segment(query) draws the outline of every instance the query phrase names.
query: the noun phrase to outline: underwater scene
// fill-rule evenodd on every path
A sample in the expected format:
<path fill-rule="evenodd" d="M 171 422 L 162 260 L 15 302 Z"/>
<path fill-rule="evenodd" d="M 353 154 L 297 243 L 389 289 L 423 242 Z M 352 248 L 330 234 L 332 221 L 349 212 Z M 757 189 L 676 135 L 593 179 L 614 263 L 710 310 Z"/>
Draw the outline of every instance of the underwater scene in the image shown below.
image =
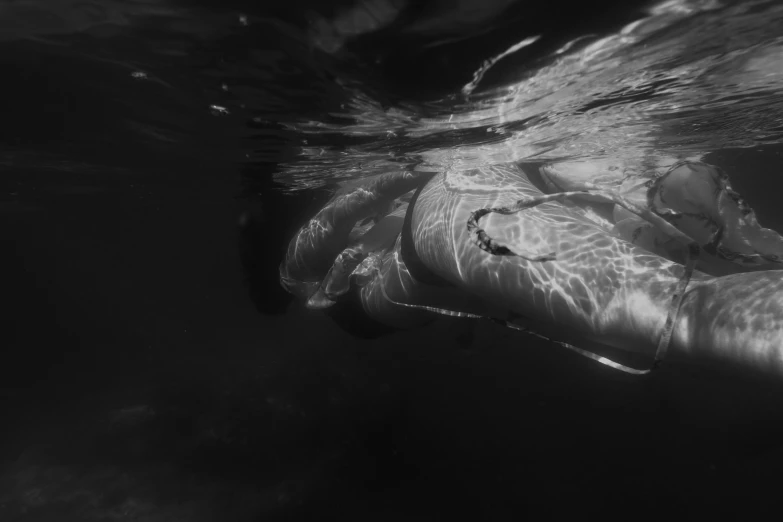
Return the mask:
<path fill-rule="evenodd" d="M 783 466 L 783 208 L 783 3 L 769 0 L 564 1 L 540 4 L 519 0 L 255 0 L 8 0 L 0 5 L 0 116 L 0 220 L 3 250 L 3 360 L 0 364 L 0 521 L 410 521 L 469 520 L 758 520 L 776 516 Z"/>

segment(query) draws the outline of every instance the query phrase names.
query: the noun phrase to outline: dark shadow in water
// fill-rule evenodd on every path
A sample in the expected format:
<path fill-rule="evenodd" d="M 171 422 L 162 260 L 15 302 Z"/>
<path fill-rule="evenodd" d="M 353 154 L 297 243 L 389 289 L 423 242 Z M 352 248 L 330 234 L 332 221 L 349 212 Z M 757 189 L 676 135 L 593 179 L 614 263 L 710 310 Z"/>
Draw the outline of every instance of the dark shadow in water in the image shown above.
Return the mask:
<path fill-rule="evenodd" d="M 305 311 L 281 299 L 276 267 L 290 235 L 328 196 L 328 191 L 284 197 L 270 180 L 275 158 L 241 174 L 230 154 L 211 156 L 217 150 L 230 150 L 234 123 L 205 116 L 175 118 L 199 136 L 182 147 L 159 144 L 146 148 L 118 123 L 135 110 L 100 101 L 100 88 L 69 97 L 70 87 L 83 85 L 57 60 L 34 69 L 29 90 L 21 76 L 8 81 L 14 95 L 46 98 L 50 83 L 58 110 L 68 103 L 65 127 L 42 105 L 19 103 L 5 118 L 20 125 L 17 135 L 7 126 L 2 136 L 17 147 L 30 146 L 33 160 L 0 181 L 9 196 L 1 201 L 2 332 L 0 463 L 0 520 L 31 522 L 135 519 L 155 521 L 384 520 L 558 520 L 575 515 L 585 519 L 757 519 L 778 509 L 779 480 L 774 479 L 782 464 L 779 385 L 742 375 L 669 364 L 651 379 L 637 380 L 495 325 L 440 319 L 427 327 L 368 339 L 346 333 L 330 317 Z M 778 229 L 777 200 L 768 173 L 780 171 L 777 150 L 727 152 L 714 162 L 725 165 L 736 189 L 752 202 L 764 224 Z M 41 167 L 50 145 L 73 161 L 99 157 L 88 170 Z M 411 68 L 409 90 L 431 80 Z M 350 327 L 357 309 L 343 308 L 342 327 Z M 14 54 L 10 59 L 17 69 L 25 65 L 27 54 Z M 114 139 L 79 142 L 80 132 Z M 237 219 L 248 208 L 251 217 L 238 233 Z M 243 200 L 241 175 L 254 181 Z M 102 108 L 82 117 L 83 107 Z M 327 106 L 340 98 L 324 96 Z"/>

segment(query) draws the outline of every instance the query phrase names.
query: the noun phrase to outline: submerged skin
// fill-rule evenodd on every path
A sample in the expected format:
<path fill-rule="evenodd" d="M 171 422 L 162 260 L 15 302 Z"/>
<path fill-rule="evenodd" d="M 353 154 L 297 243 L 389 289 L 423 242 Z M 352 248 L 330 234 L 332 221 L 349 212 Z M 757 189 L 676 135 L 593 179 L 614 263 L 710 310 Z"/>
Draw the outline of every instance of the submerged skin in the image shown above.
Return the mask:
<path fill-rule="evenodd" d="M 481 227 L 492 237 L 517 251 L 542 254 L 555 252 L 555 260 L 533 262 L 519 257 L 495 255 L 479 248 L 466 223 L 473 212 L 483 207 L 511 207 L 517 200 L 542 195 L 519 168 L 510 164 L 463 171 L 449 170 L 436 175 L 426 183 L 411 211 L 411 234 L 417 256 L 429 271 L 450 283 L 446 286 L 434 286 L 415 280 L 402 258 L 400 238 L 388 251 L 377 252 L 375 275 L 358 290 L 366 314 L 380 322 L 401 328 L 417 325 L 433 317 L 428 307 L 517 320 L 519 314 L 548 331 L 563 326 L 601 344 L 654 355 L 670 308 L 673 290 L 682 277 L 685 267 L 623 239 L 612 227 L 587 215 L 579 206 L 551 202 L 510 215 L 491 214 L 481 219 Z M 715 277 L 696 271 L 691 279 L 675 322 L 668 356 L 695 361 L 721 360 L 731 365 L 783 375 L 783 279 L 779 271 L 755 271 Z"/>
<path fill-rule="evenodd" d="M 303 226 L 291 241 L 284 261 L 280 267 L 280 282 L 286 290 L 299 297 L 309 298 L 316 292 L 334 261 L 336 256 L 348 246 L 349 236 L 357 221 L 375 216 L 389 208 L 393 200 L 414 189 L 430 176 L 403 171 L 384 174 L 374 179 L 367 185 L 336 197 Z"/>

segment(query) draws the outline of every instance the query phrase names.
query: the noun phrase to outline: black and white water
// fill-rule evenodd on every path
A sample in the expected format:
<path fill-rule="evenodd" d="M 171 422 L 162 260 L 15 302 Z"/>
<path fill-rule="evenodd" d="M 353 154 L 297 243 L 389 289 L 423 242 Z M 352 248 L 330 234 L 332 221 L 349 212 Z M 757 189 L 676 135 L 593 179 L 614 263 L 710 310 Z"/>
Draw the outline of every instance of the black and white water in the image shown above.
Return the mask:
<path fill-rule="evenodd" d="M 765 226 L 783 231 L 780 205 L 783 131 L 783 5 L 773 1 L 551 2 L 543 6 L 507 0 L 286 2 L 185 0 L 7 0 L 0 5 L 0 224 L 2 235 L 3 360 L 0 364 L 0 520 L 23 521 L 499 520 L 589 518 L 751 520 L 776 512 L 782 462 L 782 386 L 739 375 L 675 366 L 647 381 L 635 380 L 513 332 L 444 318 L 430 326 L 370 340 L 348 334 L 330 319 L 293 304 L 279 286 L 277 267 L 290 234 L 337 190 L 390 168 L 438 169 L 448 162 L 451 147 L 475 151 L 475 161 L 619 161 L 652 168 L 673 158 L 696 157 L 723 168 Z"/>

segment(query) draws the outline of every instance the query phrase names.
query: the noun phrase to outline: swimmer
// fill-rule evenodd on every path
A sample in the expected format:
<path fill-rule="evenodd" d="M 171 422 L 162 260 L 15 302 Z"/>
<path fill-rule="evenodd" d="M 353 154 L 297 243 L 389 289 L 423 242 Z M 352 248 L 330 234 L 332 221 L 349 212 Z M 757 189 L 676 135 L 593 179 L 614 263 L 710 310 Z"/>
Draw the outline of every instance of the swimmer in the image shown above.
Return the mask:
<path fill-rule="evenodd" d="M 565 329 L 594 343 L 648 355 L 655 364 L 672 359 L 700 362 L 716 361 L 783 376 L 783 286 L 780 235 L 759 225 L 751 209 L 732 189 L 721 170 L 701 162 L 679 162 L 639 186 L 623 188 L 593 177 L 580 177 L 566 165 L 544 167 L 541 172 L 548 194 L 538 188 L 518 165 L 512 163 L 462 170 L 454 166 L 437 173 L 406 172 L 388 173 L 333 200 L 293 238 L 280 270 L 283 285 L 314 308 L 325 309 L 353 296 L 370 319 L 397 328 L 417 327 L 440 314 L 477 318 L 485 317 L 517 329 L 532 330 L 550 338 Z M 567 343 L 559 343 L 618 369 L 642 375 L 650 370 L 630 368 Z M 374 215 L 378 223 L 364 234 L 352 234 L 356 223 Z M 410 201 L 388 214 L 391 203 L 410 194 Z"/>

